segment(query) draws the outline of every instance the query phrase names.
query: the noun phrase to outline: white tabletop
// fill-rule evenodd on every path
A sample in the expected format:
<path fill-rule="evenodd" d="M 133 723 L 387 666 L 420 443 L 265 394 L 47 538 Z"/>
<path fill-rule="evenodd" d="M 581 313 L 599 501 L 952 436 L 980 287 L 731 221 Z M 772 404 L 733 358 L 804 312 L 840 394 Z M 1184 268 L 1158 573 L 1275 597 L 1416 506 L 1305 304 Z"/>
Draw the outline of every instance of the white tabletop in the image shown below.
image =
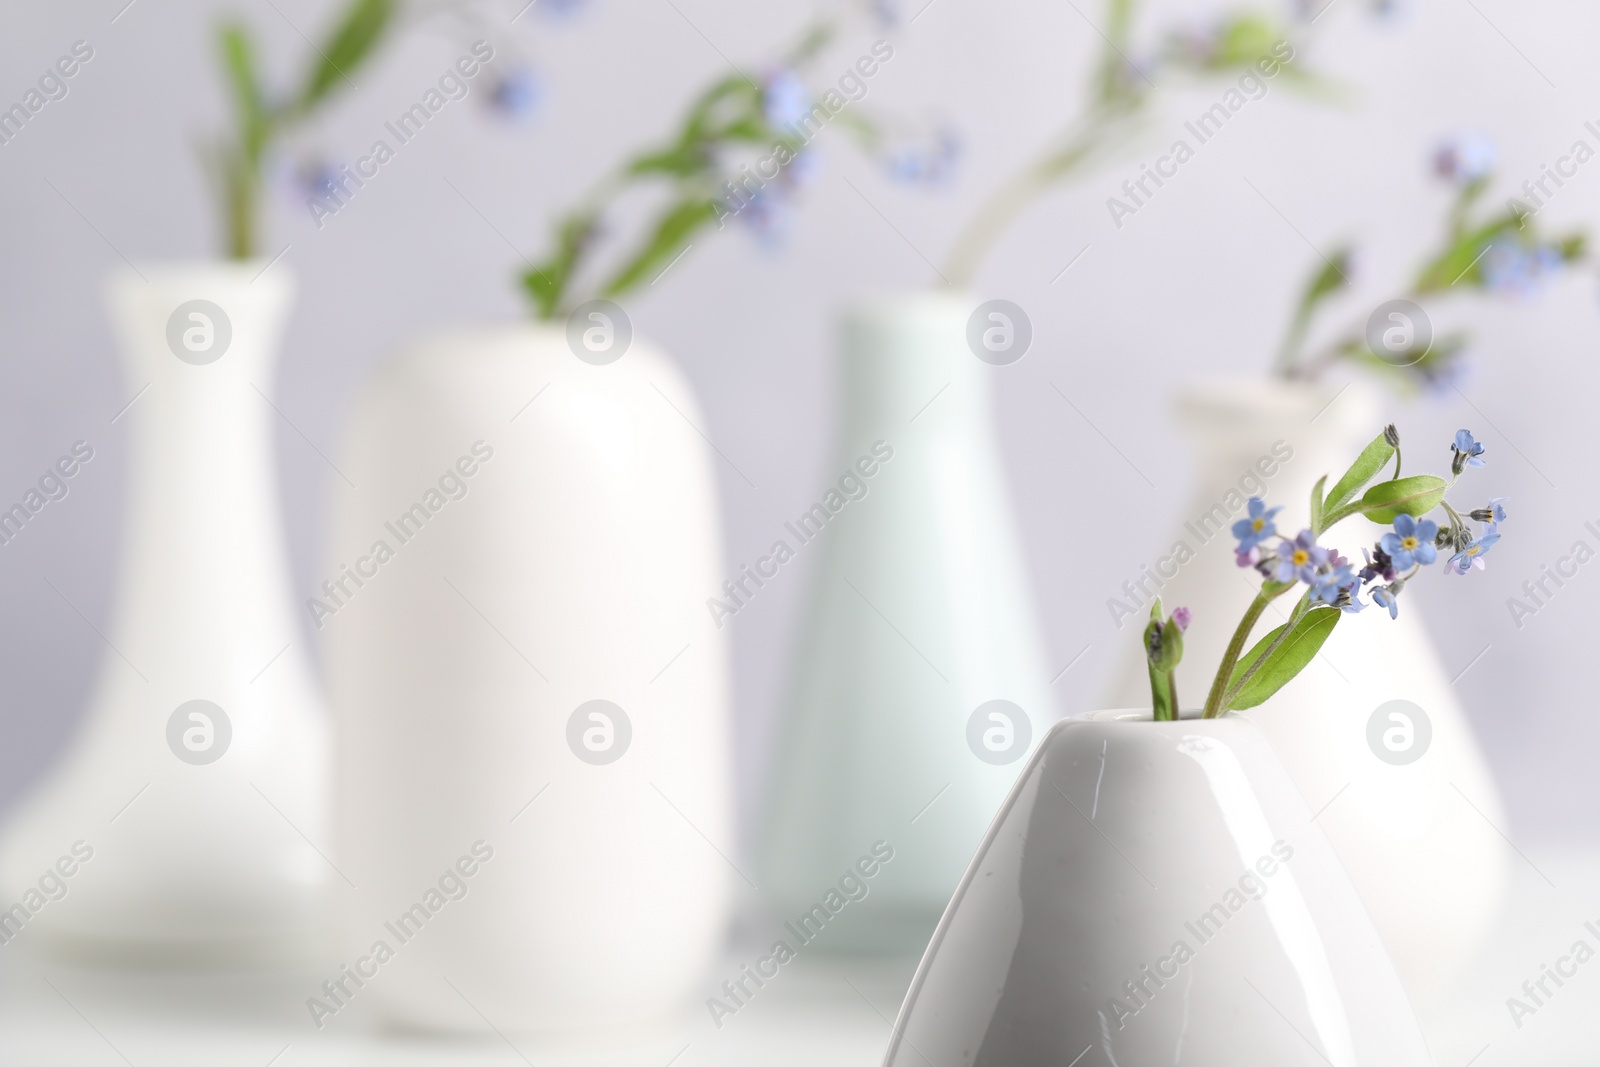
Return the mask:
<path fill-rule="evenodd" d="M 307 976 L 298 972 L 245 975 L 90 970 L 35 958 L 8 949 L 0 955 L 0 1063 L 8 1067 L 117 1067 L 332 1067 L 416 1067 L 536 1064 L 541 1067 L 877 1067 L 915 961 L 802 957 L 745 1009 L 716 1029 L 703 1009 L 690 1011 L 673 1031 L 594 1048 L 553 1048 L 524 1037 L 503 1038 L 487 1028 L 479 1040 L 417 1038 L 380 1032 L 360 1018 L 339 1018 L 340 1026 L 316 1033 L 294 1010 Z M 1419 1006 L 1439 1067 L 1590 1067 L 1600 1060 L 1600 957 L 1587 962 L 1518 1027 L 1505 1002 L 1582 938 L 1600 952 L 1600 939 L 1583 927 L 1590 920 L 1600 929 L 1600 851 L 1533 849 L 1520 868 L 1502 928 L 1456 994 L 1440 1005 Z"/>

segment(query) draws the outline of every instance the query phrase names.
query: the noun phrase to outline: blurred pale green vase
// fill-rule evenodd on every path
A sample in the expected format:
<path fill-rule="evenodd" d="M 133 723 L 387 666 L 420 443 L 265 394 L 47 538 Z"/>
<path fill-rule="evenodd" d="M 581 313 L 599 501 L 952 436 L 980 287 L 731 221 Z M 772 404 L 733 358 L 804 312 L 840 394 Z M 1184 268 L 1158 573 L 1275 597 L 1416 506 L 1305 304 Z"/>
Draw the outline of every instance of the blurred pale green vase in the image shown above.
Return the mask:
<path fill-rule="evenodd" d="M 921 952 L 979 841 L 1039 737 L 1056 718 L 995 432 L 990 390 L 1009 345 L 1027 346 L 1026 323 L 990 317 L 974 296 L 926 294 L 866 303 L 846 316 L 843 332 L 841 436 L 830 470 L 835 484 L 818 491 L 818 506 L 787 524 L 798 553 L 816 552 L 814 583 L 793 669 L 787 719 L 780 728 L 761 843 L 759 883 L 776 918 L 794 920 L 822 904 L 830 915 L 815 944 L 824 951 Z M 829 909 L 826 895 L 855 861 L 880 840 L 894 850 L 859 901 Z M 979 341 L 969 346 L 976 311 Z M 980 359 L 985 331 L 992 349 Z"/>

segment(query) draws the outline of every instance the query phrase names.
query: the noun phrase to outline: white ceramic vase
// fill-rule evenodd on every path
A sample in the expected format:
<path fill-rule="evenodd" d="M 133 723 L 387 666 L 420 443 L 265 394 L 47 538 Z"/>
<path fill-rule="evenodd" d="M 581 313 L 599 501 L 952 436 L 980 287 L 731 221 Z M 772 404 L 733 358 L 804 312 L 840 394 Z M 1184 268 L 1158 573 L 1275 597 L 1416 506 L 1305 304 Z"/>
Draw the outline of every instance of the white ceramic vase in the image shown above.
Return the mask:
<path fill-rule="evenodd" d="M 332 872 L 308 841 L 325 844 L 326 722 L 303 655 L 300 624 L 292 613 L 272 460 L 274 360 L 293 285 L 281 265 L 263 273 L 260 262 L 146 268 L 115 277 L 109 294 L 126 361 L 126 394 L 135 398 L 122 416 L 132 451 L 120 576 L 100 674 L 88 711 L 60 766 L 10 823 L 0 855 L 0 899 L 17 901 L 80 840 L 93 857 L 74 865 L 65 895 L 36 910 L 19 936 L 102 956 L 243 959 L 303 950 L 319 925 L 320 888 Z"/>
<path fill-rule="evenodd" d="M 896 856 L 878 875 L 870 896 L 832 920 L 819 948 L 920 953 L 981 835 L 1039 736 L 1055 717 L 992 414 L 991 381 L 1006 370 L 980 361 L 967 344 L 968 322 L 979 302 L 972 296 L 937 293 L 867 303 L 847 316 L 843 328 L 841 436 L 830 473 L 841 486 L 845 472 L 872 470 L 864 496 L 845 505 L 802 551 L 820 551 L 775 764 L 773 793 L 762 838 L 761 887 L 782 918 L 803 914 L 874 841 L 887 841 Z"/>
<path fill-rule="evenodd" d="M 717 954 L 727 925 L 733 846 L 725 643 L 704 606 L 721 582 L 720 537 L 712 455 L 694 427 L 703 424 L 690 388 L 674 365 L 637 339 L 609 366 L 580 362 L 559 330 L 532 326 L 424 342 L 384 368 L 358 399 L 340 463 L 359 489 L 336 508 L 328 573 L 338 601 L 317 595 L 337 731 L 337 860 L 358 891 L 342 885 L 341 962 L 369 978 L 345 990 L 399 1026 L 486 1032 L 485 1026 L 574 1039 L 648 1028 L 679 1010 Z M 378 962 L 372 952 L 381 940 L 395 955 Z"/>
<path fill-rule="evenodd" d="M 967 870 L 908 991 L 885 1061 L 886 1067 L 1040 1067 L 1074 1063 L 1232 1067 L 1239 1064 L 1325 1063 L 1329 1067 L 1423 1067 L 1432 1061 L 1406 993 L 1358 895 L 1295 785 L 1261 732 L 1239 717 L 1154 724 L 1145 712 L 1101 712 L 1060 723 L 1046 735 Z"/>
<path fill-rule="evenodd" d="M 1346 865 L 1415 1000 L 1428 1003 L 1445 994 L 1495 922 L 1509 876 L 1509 852 L 1496 827 L 1505 825 L 1497 789 L 1459 701 L 1422 624 L 1419 602 L 1433 582 L 1447 581 L 1441 565 L 1409 586 L 1396 621 L 1377 608 L 1343 620 L 1313 663 L 1268 703 L 1247 713 L 1269 738 L 1310 804 L 1323 810 L 1318 820 Z M 1198 614 L 1185 636 L 1185 655 L 1177 673 L 1181 698 L 1201 701 L 1232 630 L 1253 596 L 1252 576 L 1236 567 L 1230 526 L 1259 485 L 1270 503 L 1286 508 L 1278 517 L 1279 532 L 1292 537 L 1307 521 L 1310 487 L 1325 473 L 1335 481 L 1382 426 L 1375 397 L 1360 386 L 1302 385 L 1252 379 L 1199 385 L 1180 396 L 1177 415 L 1198 445 L 1198 489 L 1172 542 L 1152 565 L 1144 589 L 1159 592 L 1167 608 L 1189 604 Z M 1148 678 L 1136 633 L 1149 604 L 1120 590 L 1122 602 L 1139 610 L 1122 620 L 1123 652 L 1109 702 L 1134 706 L 1149 704 Z M 1406 701 L 1422 713 L 1401 709 L 1413 722 L 1414 752 L 1380 752 L 1368 736 L 1371 717 L 1390 701 Z M 1341 524 L 1322 539 L 1358 562 L 1383 529 L 1358 517 Z M 1425 442 L 1403 441 L 1406 456 L 1434 455 Z M 1194 554 L 1180 565 L 1179 541 Z M 1260 632 L 1279 622 L 1269 610 Z"/>

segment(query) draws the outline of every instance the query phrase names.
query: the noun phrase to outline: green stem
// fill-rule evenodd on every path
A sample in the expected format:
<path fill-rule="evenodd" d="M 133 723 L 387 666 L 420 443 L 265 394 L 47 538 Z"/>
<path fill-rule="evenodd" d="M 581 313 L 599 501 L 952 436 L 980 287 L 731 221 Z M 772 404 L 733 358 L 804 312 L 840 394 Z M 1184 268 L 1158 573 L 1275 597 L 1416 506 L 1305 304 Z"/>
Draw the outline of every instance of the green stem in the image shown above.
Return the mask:
<path fill-rule="evenodd" d="M 1061 149 L 1035 160 L 1000 186 L 984 203 L 962 231 L 946 262 L 942 275 L 948 288 L 959 289 L 970 285 L 979 266 L 989 251 L 1015 219 L 1048 189 L 1087 161 L 1099 146 L 1107 124 L 1103 117 L 1097 117 L 1077 136 L 1069 139 Z"/>
<path fill-rule="evenodd" d="M 1249 607 L 1230 640 L 1204 706 L 1203 717 L 1208 719 L 1218 717 L 1224 710 L 1223 701 L 1228 682 L 1254 626 L 1270 602 L 1282 592 L 1269 595 L 1264 587 Z"/>
<path fill-rule="evenodd" d="M 1152 696 L 1152 715 L 1154 722 L 1177 720 L 1178 714 L 1175 698 L 1175 685 L 1171 671 L 1161 671 L 1153 664 L 1147 664 Z"/>
<path fill-rule="evenodd" d="M 1252 663 L 1242 674 L 1238 681 L 1228 688 L 1223 698 L 1223 709 L 1227 709 L 1270 656 L 1278 649 L 1291 634 L 1296 624 L 1304 617 L 1310 606 L 1310 596 L 1309 591 L 1296 605 L 1288 620 L 1272 643 Z"/>

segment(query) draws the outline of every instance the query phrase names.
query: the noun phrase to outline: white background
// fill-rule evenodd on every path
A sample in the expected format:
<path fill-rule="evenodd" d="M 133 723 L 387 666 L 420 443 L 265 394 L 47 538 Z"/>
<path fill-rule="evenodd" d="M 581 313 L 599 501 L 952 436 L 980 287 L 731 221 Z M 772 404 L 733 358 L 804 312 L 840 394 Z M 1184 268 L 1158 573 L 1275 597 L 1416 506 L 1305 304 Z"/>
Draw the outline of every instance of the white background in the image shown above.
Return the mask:
<path fill-rule="evenodd" d="M 1173 390 L 1201 375 L 1263 371 L 1317 251 L 1351 239 L 1363 248 L 1358 288 L 1327 325 L 1355 318 L 1396 290 L 1437 227 L 1448 194 L 1426 169 L 1431 145 L 1453 129 L 1481 128 L 1500 145 L 1500 196 L 1564 152 L 1600 112 L 1592 47 L 1600 17 L 1579 0 L 1425 0 L 1396 20 L 1376 20 L 1363 0 L 1336 0 L 1303 59 L 1348 84 L 1342 104 L 1310 104 L 1275 83 L 1118 232 L 1104 201 L 1220 94 L 1215 84 L 1170 96 L 1116 162 L 1029 211 L 982 270 L 976 288 L 1025 306 L 1036 330 L 1029 356 L 996 375 L 999 425 L 1053 669 L 1091 650 L 1055 687 L 1062 713 L 1095 707 L 1116 640 L 1104 600 L 1163 549 L 1189 498 L 1190 453 L 1167 418 Z M 193 147 L 225 114 L 210 32 L 222 6 L 193 0 L 140 0 L 111 23 L 126 0 L 32 4 L 5 0 L 0 27 L 0 104 L 10 105 L 76 39 L 91 42 L 96 56 L 0 155 L 0 501 L 9 504 L 80 437 L 97 457 L 0 557 L 0 806 L 38 780 L 71 733 L 102 654 L 127 471 L 126 422 L 109 422 L 136 391 L 122 376 L 101 293 L 122 262 L 203 258 L 219 245 L 213 207 Z M 365 375 L 417 335 L 526 315 L 514 274 L 545 250 L 551 219 L 619 157 L 666 133 L 691 94 L 735 60 L 758 72 L 808 18 L 806 6 L 721 0 L 592 0 L 584 14 L 563 23 L 531 12 L 493 39 L 536 58 L 550 92 L 535 122 L 509 128 L 471 100 L 450 106 L 322 231 L 292 194 L 273 195 L 266 245 L 301 284 L 277 387 L 279 476 L 299 602 L 320 582 L 325 521 L 333 494 L 349 491 L 318 453 L 337 456 L 343 416 Z M 865 109 L 955 123 L 966 147 L 955 181 L 935 191 L 898 187 L 836 133 L 821 141 L 822 165 L 786 248 L 772 255 L 739 231 L 700 240 L 662 281 L 628 303 L 637 330 L 677 356 L 700 393 L 708 435 L 757 488 L 720 466 L 729 560 L 749 559 L 834 476 L 834 334 L 838 309 L 864 294 L 929 286 L 963 219 L 1073 113 L 1097 39 L 1091 2 L 938 0 L 889 34 L 897 53 L 872 82 Z M 1452 676 L 1489 646 L 1458 684 L 1505 791 L 1518 840 L 1593 838 L 1600 780 L 1592 771 L 1600 735 L 1590 674 L 1600 563 L 1591 564 L 1519 631 L 1505 606 L 1518 587 L 1600 523 L 1593 405 L 1600 285 L 1587 266 L 1535 301 L 1452 302 L 1436 319 L 1478 331 L 1462 392 L 1393 407 L 1417 459 L 1442 466 L 1452 431 L 1469 425 L 1489 447 L 1491 483 L 1515 514 L 1486 574 L 1418 584 L 1405 607 L 1426 614 Z M 811 558 L 802 558 L 732 622 L 742 790 L 757 796 Z M 389 49 L 304 145 L 352 161 L 462 53 L 473 35 L 436 20 Z M 241 2 L 280 85 L 296 72 L 332 6 L 319 0 Z M 1595 161 L 1563 190 L 1540 222 L 1600 223 Z M 847 49 L 817 71 L 824 78 L 859 53 Z M 490 22 L 503 28 L 517 7 L 490 6 Z"/>

